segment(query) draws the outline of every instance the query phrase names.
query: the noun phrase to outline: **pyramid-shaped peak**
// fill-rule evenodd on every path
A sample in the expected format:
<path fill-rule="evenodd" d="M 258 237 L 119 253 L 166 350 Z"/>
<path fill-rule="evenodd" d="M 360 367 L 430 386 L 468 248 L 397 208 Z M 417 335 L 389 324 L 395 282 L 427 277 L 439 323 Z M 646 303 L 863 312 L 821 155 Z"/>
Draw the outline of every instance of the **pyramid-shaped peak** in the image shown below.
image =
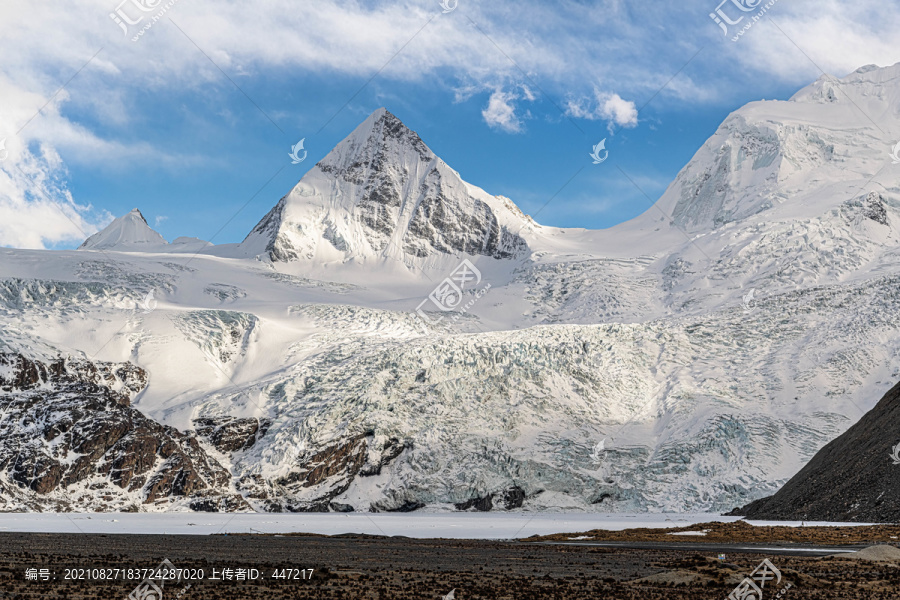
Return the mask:
<path fill-rule="evenodd" d="M 313 260 L 323 262 L 336 262 L 393 259 L 435 263 L 457 260 L 460 254 L 505 259 L 522 257 L 529 249 L 519 233 L 531 224 L 510 200 L 503 201 L 466 182 L 428 148 L 419 136 L 385 108 L 379 108 L 363 121 L 301 180 L 259 223 L 241 244 L 243 252 L 251 256 L 266 254 L 275 261 Z"/>
<path fill-rule="evenodd" d="M 387 127 L 387 132 L 395 131 L 401 128 L 409 132 L 409 129 L 399 118 L 384 107 L 380 107 L 367 117 L 357 128 L 357 130 L 364 130 L 366 129 L 377 132 L 383 132 L 386 125 Z"/>
<path fill-rule="evenodd" d="M 333 172 L 351 170 L 363 165 L 378 167 L 385 161 L 406 163 L 423 161 L 428 163 L 435 158 L 434 154 L 425 144 L 416 132 L 407 127 L 401 120 L 385 108 L 382 107 L 373 112 L 346 138 L 335 147 L 319 164 L 324 170 Z"/>
<path fill-rule="evenodd" d="M 133 208 L 128 214 L 127 216 L 130 216 L 138 218 L 146 224 L 148 223 L 146 219 L 138 208 Z"/>
<path fill-rule="evenodd" d="M 127 214 L 114 220 L 103 230 L 89 237 L 78 249 L 114 250 L 135 251 L 156 249 L 158 247 L 168 245 L 167 241 L 157 232 L 150 227 L 146 219 L 137 207 Z"/>

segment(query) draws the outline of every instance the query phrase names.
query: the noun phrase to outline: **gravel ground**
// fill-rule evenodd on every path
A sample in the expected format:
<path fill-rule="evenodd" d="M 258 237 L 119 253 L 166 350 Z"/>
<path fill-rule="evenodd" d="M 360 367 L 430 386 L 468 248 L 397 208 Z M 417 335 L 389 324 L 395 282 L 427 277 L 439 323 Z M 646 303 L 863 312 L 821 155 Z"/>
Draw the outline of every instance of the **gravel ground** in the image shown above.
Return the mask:
<path fill-rule="evenodd" d="M 579 599 L 614 598 L 618 600 L 723 599 L 767 557 L 762 554 L 728 554 L 722 561 L 712 552 L 636 549 L 456 540 L 414 540 L 409 538 L 232 535 L 228 536 L 128 535 L 0 533 L 0 598 L 54 600 L 125 599 L 140 585 L 143 573 L 131 572 L 129 580 L 122 580 L 129 569 L 153 569 L 167 559 L 173 568 L 187 570 L 204 569 L 204 579 L 169 581 L 162 586 L 160 595 L 134 593 L 135 600 L 354 599 L 406 600 L 441 599 L 455 588 L 455 599 Z M 781 598 L 886 600 L 900 598 L 900 567 L 890 562 L 772 555 L 769 559 L 780 572 L 781 581 L 767 583 L 765 599 L 790 585 Z M 213 568 L 220 579 L 226 568 L 236 574 L 238 569 L 257 569 L 260 577 L 254 581 L 212 580 Z M 120 569 L 118 581 L 64 578 L 68 575 L 96 576 L 101 568 Z M 26 580 L 26 569 L 37 569 L 38 580 Z M 47 569 L 48 581 L 41 580 L 40 569 Z M 285 573 L 290 579 L 272 576 Z"/>

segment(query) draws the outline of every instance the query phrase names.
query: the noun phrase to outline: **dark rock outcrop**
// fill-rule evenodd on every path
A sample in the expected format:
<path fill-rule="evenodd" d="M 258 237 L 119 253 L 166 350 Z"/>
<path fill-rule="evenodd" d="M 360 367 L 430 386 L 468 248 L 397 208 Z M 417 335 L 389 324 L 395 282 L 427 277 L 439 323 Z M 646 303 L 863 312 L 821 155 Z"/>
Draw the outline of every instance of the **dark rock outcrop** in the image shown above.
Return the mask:
<path fill-rule="evenodd" d="M 463 502 L 455 504 L 456 509 L 462 511 L 473 510 L 485 512 L 495 509 L 495 504 L 498 509 L 510 510 L 521 507 L 526 499 L 526 493 L 520 488 L 515 486 L 505 490 L 489 494 L 483 497 L 473 498 Z"/>
<path fill-rule="evenodd" d="M 330 512 L 331 508 L 331 500 L 347 490 L 366 462 L 367 450 L 366 434 L 360 434 L 321 450 L 302 462 L 301 468 L 275 481 L 278 485 L 283 486 L 288 493 L 302 493 L 302 488 L 317 487 L 315 496 L 307 500 L 290 502 L 284 508 L 291 512 Z"/>
<path fill-rule="evenodd" d="M 381 456 L 378 462 L 374 464 L 366 464 L 360 470 L 359 475 L 364 477 L 377 475 L 381 474 L 382 468 L 386 466 L 400 455 L 408 446 L 395 438 L 391 438 L 384 445 Z"/>
<path fill-rule="evenodd" d="M 851 218 L 856 219 L 868 219 L 882 225 L 889 225 L 888 215 L 886 205 L 886 200 L 884 196 L 878 192 L 870 192 L 866 196 L 849 200 L 844 203 L 844 209 Z"/>
<path fill-rule="evenodd" d="M 227 512 L 250 511 L 253 510 L 240 494 L 230 494 L 232 495 L 212 496 L 207 496 L 199 495 L 192 498 L 189 505 L 192 510 L 199 512 Z"/>
<path fill-rule="evenodd" d="M 755 519 L 860 522 L 900 522 L 900 420 L 900 383 L 881 399 L 878 404 L 843 434 L 822 448 L 809 462 L 774 495 L 760 499 L 728 513 Z"/>
<path fill-rule="evenodd" d="M 152 503 L 202 493 L 216 497 L 228 489 L 231 477 L 223 467 L 205 453 L 195 438 L 152 420 L 131 406 L 131 396 L 147 385 L 147 373 L 134 365 L 59 358 L 46 362 L 11 353 L 0 353 L 0 409 L 5 417 L 0 421 L 0 468 L 21 490 L 16 495 L 27 506 L 37 508 L 110 509 L 135 502 Z M 40 496 L 49 496 L 43 504 Z"/>
<path fill-rule="evenodd" d="M 334 500 L 349 488 L 356 477 L 375 476 L 410 447 L 410 443 L 391 438 L 385 442 L 379 453 L 370 454 L 373 433 L 368 431 L 345 438 L 311 454 L 298 456 L 290 472 L 273 480 L 269 480 L 257 473 L 246 474 L 237 481 L 237 488 L 249 499 L 259 501 L 258 507 L 270 512 L 352 512 L 358 508 Z M 386 508 L 378 507 L 374 510 L 402 510 L 403 501 Z"/>
<path fill-rule="evenodd" d="M 217 418 L 198 418 L 193 421 L 197 436 L 205 438 L 219 451 L 226 454 L 249 449 L 265 434 L 271 424 L 268 420 L 253 418 L 237 418 L 228 416 Z"/>

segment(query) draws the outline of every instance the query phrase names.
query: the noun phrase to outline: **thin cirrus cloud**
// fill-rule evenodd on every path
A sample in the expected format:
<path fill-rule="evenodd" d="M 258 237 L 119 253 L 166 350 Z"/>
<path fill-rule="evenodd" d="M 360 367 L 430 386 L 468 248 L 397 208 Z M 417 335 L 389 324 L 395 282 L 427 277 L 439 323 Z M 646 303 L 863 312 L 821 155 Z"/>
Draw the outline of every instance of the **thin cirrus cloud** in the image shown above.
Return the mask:
<path fill-rule="evenodd" d="M 373 4 L 350 0 L 242 2 L 235 0 L 181 0 L 137 43 L 132 43 L 109 17 L 116 4 L 105 0 L 51 0 L 43 3 L 0 3 L 0 52 L 5 58 L 0 73 L 0 134 L 15 151 L 0 166 L 4 178 L 0 199 L 0 219 L 16 211 L 15 227 L 0 228 L 0 244 L 38 246 L 79 239 L 103 224 L 108 216 L 60 194 L 61 221 L 44 219 L 47 201 L 27 192 L 29 182 L 14 174 L 16 168 L 41 170 L 40 181 L 65 181 L 66 165 L 46 158 L 60 151 L 71 164 L 126 168 L 140 161 L 179 166 L 186 160 L 124 133 L 139 115 L 133 112 L 137 97 L 151 93 L 200 91 L 223 76 L 194 46 L 194 42 L 230 76 L 244 82 L 258 75 L 273 76 L 301 72 L 368 78 L 377 73 L 382 80 L 441 89 L 457 101 L 478 103 L 483 124 L 500 133 L 522 133 L 540 101 L 550 99 L 574 119 L 605 120 L 611 128 L 636 126 L 641 120 L 636 108 L 652 97 L 656 105 L 729 104 L 754 98 L 759 81 L 777 80 L 800 86 L 817 76 L 819 67 L 840 76 L 866 63 L 892 64 L 900 59 L 893 34 L 900 25 L 900 11 L 894 3 L 859 0 L 851 11 L 838 0 L 779 2 L 769 13 L 773 22 L 761 22 L 737 43 L 727 42 L 707 16 L 714 7 L 706 0 L 659 4 L 638 10 L 620 0 L 539 2 L 535 0 L 490 3 L 461 0 L 455 11 L 443 15 L 438 2 L 430 0 L 388 0 Z M 69 87 L 92 93 L 56 92 L 101 46 L 103 50 Z M 687 68 L 681 69 L 700 47 L 714 44 L 714 51 L 700 52 Z M 14 134 L 47 103 L 42 112 L 13 140 Z M 91 115 L 92 126 L 72 114 Z M 544 101 L 541 110 L 554 108 Z"/>

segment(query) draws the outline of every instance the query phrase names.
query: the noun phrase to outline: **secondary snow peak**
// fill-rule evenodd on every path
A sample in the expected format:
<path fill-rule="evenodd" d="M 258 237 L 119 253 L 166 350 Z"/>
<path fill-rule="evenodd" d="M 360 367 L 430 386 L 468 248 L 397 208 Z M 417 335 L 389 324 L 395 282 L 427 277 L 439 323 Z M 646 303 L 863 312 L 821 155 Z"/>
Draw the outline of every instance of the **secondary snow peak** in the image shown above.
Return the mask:
<path fill-rule="evenodd" d="M 730 223 L 748 222 L 776 219 L 788 210 L 792 217 L 816 218 L 840 206 L 847 198 L 846 186 L 863 188 L 890 159 L 891 149 L 898 143 L 896 108 L 900 103 L 900 64 L 882 68 L 867 65 L 842 78 L 824 75 L 786 101 L 759 101 L 748 104 L 731 114 L 680 173 L 661 199 L 659 205 L 681 229 L 698 233 L 707 232 Z"/>
<path fill-rule="evenodd" d="M 116 250 L 133 251 L 150 250 L 167 245 L 167 241 L 157 232 L 151 228 L 138 208 L 135 208 L 127 214 L 116 219 L 103 230 L 89 237 L 78 249 Z"/>
<path fill-rule="evenodd" d="M 384 107 L 374 112 L 304 176 L 294 189 L 263 218 L 241 245 L 245 254 L 253 256 L 263 255 L 274 261 L 310 260 L 321 263 L 355 261 L 364 262 L 392 258 L 407 262 L 468 254 L 500 259 L 515 258 L 527 252 L 528 245 L 518 232 L 532 225 L 511 202 L 499 199 L 466 182 L 428 147 L 419 136 Z"/>

